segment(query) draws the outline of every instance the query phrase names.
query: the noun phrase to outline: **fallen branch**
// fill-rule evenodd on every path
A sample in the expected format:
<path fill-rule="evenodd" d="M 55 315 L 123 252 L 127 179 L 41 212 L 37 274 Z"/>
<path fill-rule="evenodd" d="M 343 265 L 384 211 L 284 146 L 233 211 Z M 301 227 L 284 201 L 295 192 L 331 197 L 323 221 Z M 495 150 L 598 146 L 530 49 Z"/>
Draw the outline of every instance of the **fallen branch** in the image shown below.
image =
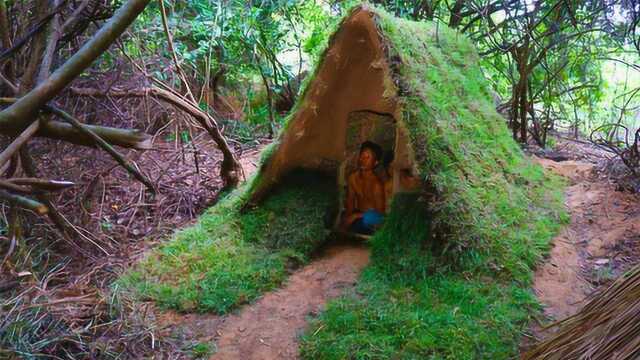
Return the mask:
<path fill-rule="evenodd" d="M 19 195 L 13 194 L 3 190 L 0 190 L 0 198 L 5 200 L 11 204 L 13 204 L 22 208 L 28 209 L 33 211 L 40 215 L 45 215 L 48 211 L 47 207 L 41 203 L 31 199 Z"/>
<path fill-rule="evenodd" d="M 29 186 L 40 190 L 49 191 L 57 191 L 65 189 L 71 187 L 75 185 L 75 183 L 69 181 L 49 180 L 42 179 L 36 178 L 12 178 L 7 181 L 13 184 L 23 186 Z"/>
<path fill-rule="evenodd" d="M 98 135 L 110 144 L 128 148 L 143 150 L 151 149 L 152 145 L 151 136 L 138 130 L 123 129 L 93 125 L 83 125 Z M 76 129 L 70 124 L 64 122 L 54 121 L 47 121 L 40 124 L 36 133 L 30 136 L 41 136 L 64 141 L 79 145 L 92 147 L 96 147 L 95 140 Z M 11 136 L 17 136 L 20 132 L 20 128 L 10 124 L 6 127 L 0 127 L 0 134 Z M 0 98 L 0 104 L 12 104 L 18 101 L 16 98 Z M 0 159 L 0 166 L 4 163 Z M 49 108 L 45 106 L 45 111 Z"/>
<path fill-rule="evenodd" d="M 31 189 L 15 184 L 9 181 L 0 179 L 0 188 L 4 188 L 6 190 L 10 190 L 8 191 L 24 194 L 28 194 L 32 193 Z"/>
<path fill-rule="evenodd" d="M 39 122 L 33 122 L 19 135 L 15 138 L 12 142 L 0 155 L 0 167 L 1 167 L 10 160 L 23 145 L 39 130 L 40 124 Z"/>

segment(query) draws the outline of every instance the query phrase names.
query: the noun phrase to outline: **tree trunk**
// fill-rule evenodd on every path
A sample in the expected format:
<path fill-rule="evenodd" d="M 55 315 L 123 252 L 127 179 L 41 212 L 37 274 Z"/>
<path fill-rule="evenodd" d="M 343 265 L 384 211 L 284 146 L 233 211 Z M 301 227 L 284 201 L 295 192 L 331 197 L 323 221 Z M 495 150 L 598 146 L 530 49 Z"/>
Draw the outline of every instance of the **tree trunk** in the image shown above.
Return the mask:
<path fill-rule="evenodd" d="M 511 114 L 513 120 L 512 129 L 514 140 L 521 142 L 522 144 L 526 144 L 527 140 L 527 130 L 528 122 L 527 118 L 528 102 L 528 92 L 529 60 L 529 41 L 526 37 L 524 44 L 511 50 L 511 54 L 513 59 L 516 64 L 519 78 L 518 82 L 514 88 L 512 99 Z M 520 136 L 518 137 L 518 131 Z"/>
<path fill-rule="evenodd" d="M 464 6 L 465 2 L 464 0 L 456 0 L 456 1 L 450 11 L 450 18 L 448 26 L 451 28 L 456 29 L 460 24 L 462 20 L 462 18 L 461 13 Z"/>
<path fill-rule="evenodd" d="M 511 103 L 510 114 L 510 126 L 512 131 L 512 135 L 513 139 L 517 141 L 518 135 L 518 112 L 519 96 L 520 83 L 513 86 Z"/>
<path fill-rule="evenodd" d="M 7 49 L 11 48 L 12 44 L 10 36 L 11 31 L 12 27 L 9 19 L 6 4 L 6 0 L 0 0 L 0 44 L 3 49 Z M 5 75 L 4 77 L 10 82 L 14 81 L 13 61 L 8 61 L 2 66 L 0 66 L 0 76 Z M 15 92 L 15 89 L 11 89 L 11 92 Z"/>
<path fill-rule="evenodd" d="M 262 69 L 260 69 L 260 72 L 267 94 L 269 121 L 269 134 L 270 138 L 274 138 L 274 131 L 275 121 L 273 113 L 273 108 L 272 91 L 268 80 Z"/>
<path fill-rule="evenodd" d="M 527 144 L 527 130 L 528 126 L 527 113 L 527 79 L 528 78 L 524 77 L 523 84 L 520 95 L 520 109 L 519 107 L 520 115 L 520 142 L 523 144 Z"/>

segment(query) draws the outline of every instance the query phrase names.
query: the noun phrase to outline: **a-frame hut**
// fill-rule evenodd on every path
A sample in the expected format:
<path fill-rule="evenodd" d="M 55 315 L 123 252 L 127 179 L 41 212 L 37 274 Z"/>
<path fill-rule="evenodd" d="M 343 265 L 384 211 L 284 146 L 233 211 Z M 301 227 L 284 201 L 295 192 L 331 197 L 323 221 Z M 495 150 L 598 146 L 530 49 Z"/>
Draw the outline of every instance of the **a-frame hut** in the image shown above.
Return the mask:
<path fill-rule="evenodd" d="M 225 312 L 232 306 L 255 298 L 284 279 L 285 267 L 281 249 L 294 249 L 305 258 L 338 223 L 346 176 L 352 171 L 361 141 L 372 140 L 395 154 L 391 179 L 393 200 L 381 229 L 372 238 L 373 262 L 384 263 L 401 271 L 420 271 L 426 273 L 441 265 L 527 282 L 535 263 L 546 248 L 557 223 L 558 199 L 541 168 L 531 163 L 512 139 L 503 118 L 495 110 L 490 90 L 478 65 L 479 57 L 468 39 L 446 27 L 403 20 L 362 4 L 347 15 L 331 38 L 315 69 L 308 78 L 297 101 L 276 141 L 265 150 L 258 171 L 249 182 L 207 211 L 196 225 L 177 234 L 174 240 L 155 253 L 156 258 L 140 265 L 143 270 L 130 279 L 144 293 L 169 306 L 184 310 L 196 307 L 203 311 Z M 298 170 L 324 175 L 324 183 L 318 187 L 311 181 L 289 187 L 287 177 Z M 244 268 L 267 269 L 248 272 Z"/>
<path fill-rule="evenodd" d="M 536 210 L 545 211 L 543 183 L 545 176 L 540 168 L 525 160 L 519 147 L 511 138 L 504 119 L 496 112 L 491 92 L 478 64 L 479 58 L 472 44 L 464 36 L 444 27 L 402 20 L 366 5 L 355 7 L 339 25 L 311 76 L 278 139 L 266 153 L 258 175 L 248 194 L 249 203 L 258 203 L 283 176 L 294 169 L 313 169 L 334 175 L 341 190 L 357 155 L 357 148 L 362 140 L 372 140 L 395 152 L 393 194 L 415 194 L 404 198 L 425 203 L 425 222 L 429 223 L 428 237 L 447 249 L 474 249 L 488 254 L 495 267 L 516 273 L 526 273 L 535 261 L 532 248 L 545 247 L 546 236 L 540 237 L 541 244 L 523 234 L 512 234 L 529 222 L 534 225 Z M 504 250 L 504 246 L 518 249 L 519 254 Z M 413 218 L 397 214 L 399 219 Z"/>

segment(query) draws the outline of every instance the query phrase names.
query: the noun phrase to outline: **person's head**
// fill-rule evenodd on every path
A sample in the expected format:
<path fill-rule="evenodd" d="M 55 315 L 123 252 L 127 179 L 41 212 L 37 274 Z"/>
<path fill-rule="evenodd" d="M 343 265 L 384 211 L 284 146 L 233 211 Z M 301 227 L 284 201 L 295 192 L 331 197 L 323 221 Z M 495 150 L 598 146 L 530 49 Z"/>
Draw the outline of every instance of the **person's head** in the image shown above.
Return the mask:
<path fill-rule="evenodd" d="M 361 144 L 358 161 L 359 168 L 366 170 L 371 170 L 375 168 L 378 164 L 379 160 L 382 155 L 382 148 L 378 145 L 370 141 L 366 141 Z"/>

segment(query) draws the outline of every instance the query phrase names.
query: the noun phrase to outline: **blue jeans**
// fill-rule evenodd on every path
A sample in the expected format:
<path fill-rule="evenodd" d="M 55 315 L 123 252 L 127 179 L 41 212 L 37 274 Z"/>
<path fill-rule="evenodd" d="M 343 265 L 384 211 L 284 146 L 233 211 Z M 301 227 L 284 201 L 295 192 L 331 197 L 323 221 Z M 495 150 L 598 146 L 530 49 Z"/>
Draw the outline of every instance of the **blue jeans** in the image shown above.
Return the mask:
<path fill-rule="evenodd" d="M 373 209 L 369 209 L 363 213 L 363 216 L 352 223 L 348 230 L 351 232 L 367 235 L 372 235 L 375 231 L 378 225 L 382 224 L 384 218 L 383 214 Z"/>

